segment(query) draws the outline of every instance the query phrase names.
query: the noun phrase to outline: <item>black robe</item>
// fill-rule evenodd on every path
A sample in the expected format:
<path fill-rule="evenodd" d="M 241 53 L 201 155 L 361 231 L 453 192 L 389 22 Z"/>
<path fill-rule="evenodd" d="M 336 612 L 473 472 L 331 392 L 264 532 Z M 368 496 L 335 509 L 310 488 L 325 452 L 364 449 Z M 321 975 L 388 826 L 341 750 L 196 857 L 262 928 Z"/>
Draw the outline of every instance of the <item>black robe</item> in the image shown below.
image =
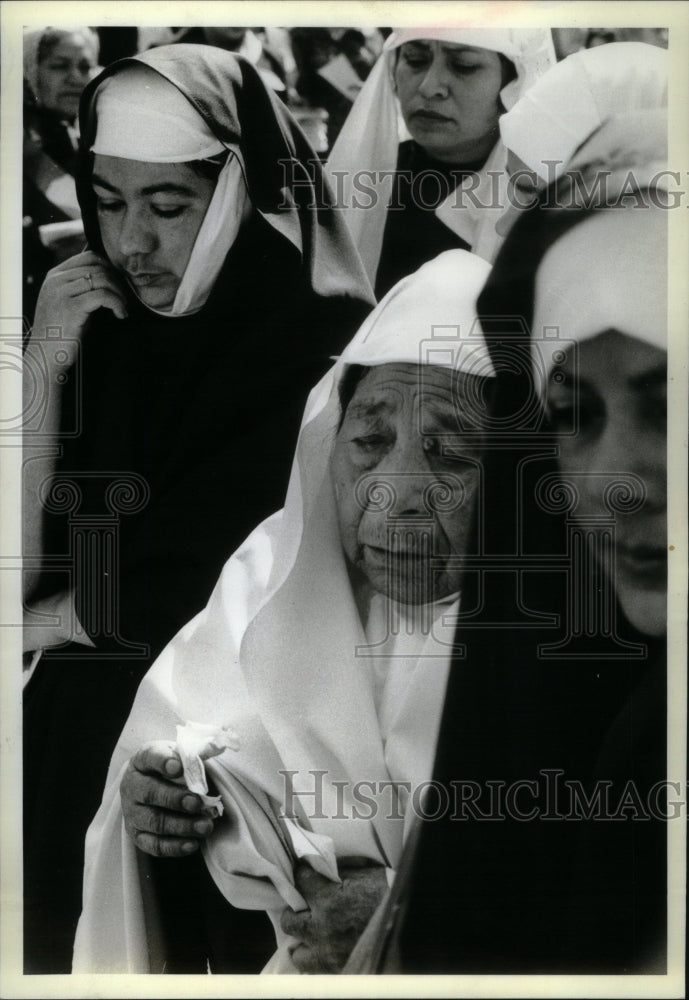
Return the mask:
<path fill-rule="evenodd" d="M 208 96 L 193 75 L 194 68 L 218 101 L 229 75 L 236 95 L 255 90 L 256 114 L 244 152 L 249 190 L 266 214 L 254 211 L 231 249 L 206 305 L 193 317 L 158 317 L 132 298 L 126 322 L 99 310 L 85 333 L 63 397 L 63 449 L 47 516 L 48 562 L 39 594 L 71 586 L 75 589 L 77 614 L 96 649 L 74 643 L 45 652 L 24 693 L 24 836 L 25 972 L 70 972 L 73 940 L 80 909 L 85 832 L 99 805 L 110 758 L 142 676 L 170 638 L 205 605 L 225 561 L 260 520 L 282 507 L 303 408 L 309 391 L 345 345 L 369 309 L 368 293 L 348 294 L 358 273 L 350 244 L 326 206 L 307 210 L 309 192 L 299 191 L 303 254 L 267 221 L 271 179 L 279 176 L 271 159 L 258 177 L 261 148 L 283 140 L 285 155 L 295 155 L 284 133 L 293 124 L 284 111 L 262 121 L 272 100 L 250 66 L 207 46 L 197 61 L 193 46 L 174 46 L 174 52 L 188 55 L 179 72 L 195 96 Z M 205 971 L 212 946 L 198 920 L 210 919 L 221 945 L 216 971 L 258 971 L 272 951 L 272 930 L 263 914 L 233 913 L 211 883 L 203 864 L 193 858 L 152 865 L 163 871 L 159 891 L 200 936 L 191 942 L 183 924 L 171 929 L 179 971 Z M 80 181 L 85 224 L 91 247 L 102 253 L 87 178 L 91 166 L 86 159 Z M 331 268 L 332 293 L 314 292 L 314 272 L 322 266 Z M 178 66 L 165 48 L 146 58 Z M 285 196 L 279 188 L 271 192 L 274 203 Z M 340 261 L 335 260 L 338 235 L 342 238 Z M 190 893 L 177 892 L 187 877 Z M 295 128 L 293 142 L 306 145 Z M 212 920 L 216 909 L 225 923 Z"/>
<path fill-rule="evenodd" d="M 435 214 L 435 210 L 455 189 L 465 175 L 480 168 L 483 163 L 471 164 L 460 168 L 432 159 L 413 139 L 400 143 L 393 193 L 386 217 L 381 254 L 375 282 L 376 295 L 380 300 L 392 286 L 444 251 L 452 249 L 471 249 L 468 243 L 446 226 Z"/>
<path fill-rule="evenodd" d="M 450 806 L 437 820 L 422 822 L 407 846 L 389 905 L 391 930 L 376 941 L 370 971 L 421 974 L 591 974 L 664 973 L 666 961 L 667 825 L 662 783 L 666 779 L 667 655 L 665 640 L 639 634 L 626 619 L 610 588 L 605 618 L 589 618 L 579 634 L 565 583 L 577 518 L 555 509 L 568 493 L 554 491 L 549 515 L 537 485 L 543 475 L 557 482 L 556 441 L 542 422 L 538 395 L 531 380 L 531 340 L 535 273 L 549 245 L 588 214 L 582 210 L 546 212 L 539 204 L 520 219 L 500 252 L 477 307 L 498 372 L 494 426 L 487 455 L 483 524 L 486 560 L 482 586 L 477 571 L 466 575 L 457 637 L 466 655 L 453 659 L 432 779 L 448 790 Z M 587 596 L 606 586 L 591 564 L 581 569 Z"/>

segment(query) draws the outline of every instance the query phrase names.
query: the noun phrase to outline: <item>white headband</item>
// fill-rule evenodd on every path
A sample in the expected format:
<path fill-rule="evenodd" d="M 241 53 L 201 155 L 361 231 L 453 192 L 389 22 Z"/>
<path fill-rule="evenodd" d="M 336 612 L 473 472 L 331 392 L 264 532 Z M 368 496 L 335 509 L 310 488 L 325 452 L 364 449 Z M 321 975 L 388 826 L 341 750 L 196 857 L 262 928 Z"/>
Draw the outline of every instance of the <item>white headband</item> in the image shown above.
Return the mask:
<path fill-rule="evenodd" d="M 564 234 L 546 253 L 539 267 L 536 280 L 533 332 L 535 374 L 538 383 L 559 363 L 558 356 L 573 341 L 580 343 L 610 329 L 614 329 L 664 350 L 668 349 L 666 326 L 658 322 L 654 312 L 660 303 L 664 318 L 667 299 L 667 215 L 664 209 L 644 208 L 603 210 L 591 216 Z"/>
<path fill-rule="evenodd" d="M 221 153 L 225 147 L 178 89 L 159 74 L 143 65 L 131 66 L 103 81 L 93 98 L 97 116 L 97 132 L 91 151 L 97 154 L 146 162 L 173 163 L 204 159 Z"/>
<path fill-rule="evenodd" d="M 610 116 L 629 111 L 665 107 L 667 103 L 668 69 L 667 51 L 656 46 L 634 42 L 619 42 L 576 52 L 551 68 L 499 121 L 503 143 L 546 183 L 560 175 L 579 146 Z M 546 161 L 557 161 L 557 165 L 551 168 L 552 176 Z"/>

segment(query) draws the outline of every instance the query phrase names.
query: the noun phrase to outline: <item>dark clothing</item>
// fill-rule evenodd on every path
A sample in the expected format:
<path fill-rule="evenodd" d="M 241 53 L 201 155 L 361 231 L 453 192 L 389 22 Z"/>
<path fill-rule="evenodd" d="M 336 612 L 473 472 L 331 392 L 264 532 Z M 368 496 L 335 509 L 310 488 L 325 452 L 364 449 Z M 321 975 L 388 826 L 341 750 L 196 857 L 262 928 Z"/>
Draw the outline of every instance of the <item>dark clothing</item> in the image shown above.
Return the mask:
<path fill-rule="evenodd" d="M 488 555 L 508 557 L 502 575 L 487 563 L 482 586 L 469 574 L 457 636 L 466 646 L 466 655 L 452 664 L 433 777 L 451 790 L 453 808 L 437 821 L 421 824 L 415 858 L 405 884 L 395 885 L 400 911 L 387 947 L 395 966 L 383 963 L 378 970 L 414 973 L 607 974 L 664 972 L 666 959 L 666 833 L 662 797 L 652 793 L 666 777 L 666 641 L 639 634 L 625 619 L 609 580 L 590 562 L 586 573 L 580 571 L 587 548 L 575 514 L 566 513 L 567 488 L 550 496 L 552 514 L 546 520 L 547 496 L 537 483 L 557 483 L 556 443 L 545 424 L 531 374 L 531 334 L 535 274 L 547 247 L 589 214 L 584 210 L 547 210 L 540 204 L 519 219 L 499 255 L 478 302 L 478 312 L 498 372 L 491 451 L 488 455 L 483 523 Z M 506 451 L 499 449 L 500 427 L 509 429 Z M 563 204 L 548 191 L 541 197 L 544 204 Z M 545 615 L 520 629 L 509 623 Z M 474 606 L 478 609 L 473 622 L 463 618 Z M 604 609 L 596 621 L 590 608 Z"/>
<path fill-rule="evenodd" d="M 50 200 L 40 184 L 47 179 L 51 180 L 63 173 L 73 177 L 76 171 L 77 153 L 73 139 L 68 130 L 67 124 L 52 112 L 26 104 L 24 108 L 24 143 L 22 193 L 23 239 L 23 314 L 28 324 L 32 323 L 39 292 L 47 272 L 60 261 L 54 251 L 44 246 L 39 236 L 39 226 L 66 221 L 74 217 Z"/>
<path fill-rule="evenodd" d="M 400 971 L 411 973 L 498 973 L 521 974 L 664 972 L 666 884 L 665 823 L 657 815 L 647 818 L 632 804 L 625 814 L 621 807 L 631 781 L 645 810 L 650 789 L 665 777 L 665 665 L 662 653 L 638 663 L 537 661 L 536 648 L 513 638 L 495 653 L 453 666 L 434 780 L 459 787 L 471 806 L 458 808 L 459 818 L 424 824 L 399 939 Z M 603 796 L 596 819 L 595 783 Z M 595 803 L 591 817 L 585 800 Z"/>
<path fill-rule="evenodd" d="M 143 674 L 173 635 L 205 605 L 225 561 L 258 522 L 282 506 L 303 408 L 309 391 L 352 335 L 370 307 L 365 288 L 355 295 L 358 262 L 336 216 L 311 192 L 298 191 L 278 223 L 276 204 L 292 193 L 276 183 L 281 174 L 273 156 L 306 157 L 308 149 L 287 113 L 276 108 L 252 67 L 213 47 L 176 46 L 147 53 L 145 60 L 194 98 L 209 124 L 230 141 L 240 140 L 254 212 L 231 248 L 206 305 L 193 316 L 174 318 L 155 315 L 131 296 L 128 320 L 121 322 L 102 309 L 85 332 L 63 399 L 63 451 L 49 508 L 47 552 L 54 558 L 42 584 L 44 593 L 74 586 L 78 618 L 96 646 L 72 644 L 45 653 L 25 691 L 24 744 L 25 971 L 70 972 L 74 933 L 80 911 L 85 832 L 100 803 L 109 760 Z M 272 933 L 265 918 L 234 913 L 218 895 L 203 866 L 190 903 L 176 883 L 196 865 L 193 860 L 177 873 L 174 863 L 154 861 L 161 897 L 186 920 L 196 911 L 225 913 L 227 925 L 213 925 L 227 946 L 217 971 L 258 971 L 272 951 Z M 88 178 L 91 166 L 86 155 L 78 183 L 90 248 L 103 254 Z M 208 950 L 195 952 L 192 968 L 178 967 L 191 945 L 181 943 L 188 930 L 168 915 L 178 971 L 205 971 Z M 81 124 L 88 139 L 92 119 L 83 111 Z M 237 135 L 229 136 L 235 106 Z M 89 107 L 93 83 L 84 98 Z"/>
<path fill-rule="evenodd" d="M 450 230 L 435 214 L 435 210 L 455 189 L 465 175 L 480 168 L 482 163 L 457 168 L 433 159 L 412 139 L 400 144 L 393 195 L 387 213 L 380 260 L 377 273 L 375 290 L 378 300 L 398 281 L 417 270 L 422 264 L 449 249 L 472 249 L 465 241 Z"/>

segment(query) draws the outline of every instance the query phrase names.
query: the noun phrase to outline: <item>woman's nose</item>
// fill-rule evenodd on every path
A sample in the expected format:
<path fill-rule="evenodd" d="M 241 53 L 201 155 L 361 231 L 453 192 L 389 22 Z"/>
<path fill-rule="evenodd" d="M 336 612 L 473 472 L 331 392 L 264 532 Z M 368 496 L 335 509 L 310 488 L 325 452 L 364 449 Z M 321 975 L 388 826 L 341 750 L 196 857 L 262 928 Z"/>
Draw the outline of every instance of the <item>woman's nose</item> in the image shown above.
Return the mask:
<path fill-rule="evenodd" d="M 155 234 L 147 224 L 142 214 L 133 208 L 125 212 L 119 235 L 119 244 L 121 254 L 126 257 L 138 254 L 150 253 L 155 248 Z"/>
<path fill-rule="evenodd" d="M 77 85 L 84 86 L 89 79 L 88 72 L 86 72 L 77 64 L 73 64 L 69 67 L 68 74 L 68 81 Z"/>
<path fill-rule="evenodd" d="M 449 93 L 449 82 L 446 69 L 441 58 L 434 58 L 419 85 L 419 91 L 422 97 L 429 99 L 436 97 L 447 97 Z"/>
<path fill-rule="evenodd" d="M 446 493 L 452 486 L 447 476 L 437 475 L 429 465 L 427 453 L 424 448 L 424 439 L 417 435 L 412 435 L 409 441 L 398 440 L 396 447 L 387 455 L 387 460 L 377 471 L 385 482 L 391 498 L 390 514 L 394 517 L 416 517 L 427 518 L 432 517 L 436 511 L 435 498 L 438 488 Z"/>

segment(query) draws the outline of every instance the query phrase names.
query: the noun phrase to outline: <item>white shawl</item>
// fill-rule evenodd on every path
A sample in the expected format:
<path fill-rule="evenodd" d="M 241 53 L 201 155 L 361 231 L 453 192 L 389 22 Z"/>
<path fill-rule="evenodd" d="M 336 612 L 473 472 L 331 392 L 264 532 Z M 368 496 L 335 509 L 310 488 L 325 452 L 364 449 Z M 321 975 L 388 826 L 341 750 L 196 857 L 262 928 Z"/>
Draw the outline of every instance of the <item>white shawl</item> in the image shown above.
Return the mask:
<path fill-rule="evenodd" d="M 205 762 L 229 817 L 219 819 L 202 852 L 219 889 L 234 906 L 268 910 L 276 927 L 278 952 L 265 971 L 295 972 L 278 919 L 284 907 L 305 908 L 291 876 L 295 859 L 302 856 L 327 877 L 337 880 L 336 857 L 358 855 L 395 869 L 411 816 L 408 794 L 391 789 L 390 781 L 408 781 L 414 789 L 430 778 L 458 607 L 456 596 L 425 609 L 403 608 L 376 594 L 362 624 L 340 544 L 328 464 L 341 412 L 337 388 L 347 364 L 377 365 L 389 362 L 432 363 L 493 373 L 474 305 L 490 266 L 465 251 L 449 251 L 398 284 L 369 317 L 343 355 L 313 391 L 307 405 L 284 509 L 260 525 L 227 563 L 206 608 L 173 639 L 144 678 L 111 762 L 103 802 L 87 835 L 83 909 L 75 945 L 73 972 L 149 972 L 150 967 L 136 850 L 124 830 L 118 787 L 130 756 L 151 739 L 175 740 L 177 726 L 192 722 L 235 729 L 240 744 Z M 366 782 L 363 794 L 374 806 L 364 806 L 356 782 Z"/>

